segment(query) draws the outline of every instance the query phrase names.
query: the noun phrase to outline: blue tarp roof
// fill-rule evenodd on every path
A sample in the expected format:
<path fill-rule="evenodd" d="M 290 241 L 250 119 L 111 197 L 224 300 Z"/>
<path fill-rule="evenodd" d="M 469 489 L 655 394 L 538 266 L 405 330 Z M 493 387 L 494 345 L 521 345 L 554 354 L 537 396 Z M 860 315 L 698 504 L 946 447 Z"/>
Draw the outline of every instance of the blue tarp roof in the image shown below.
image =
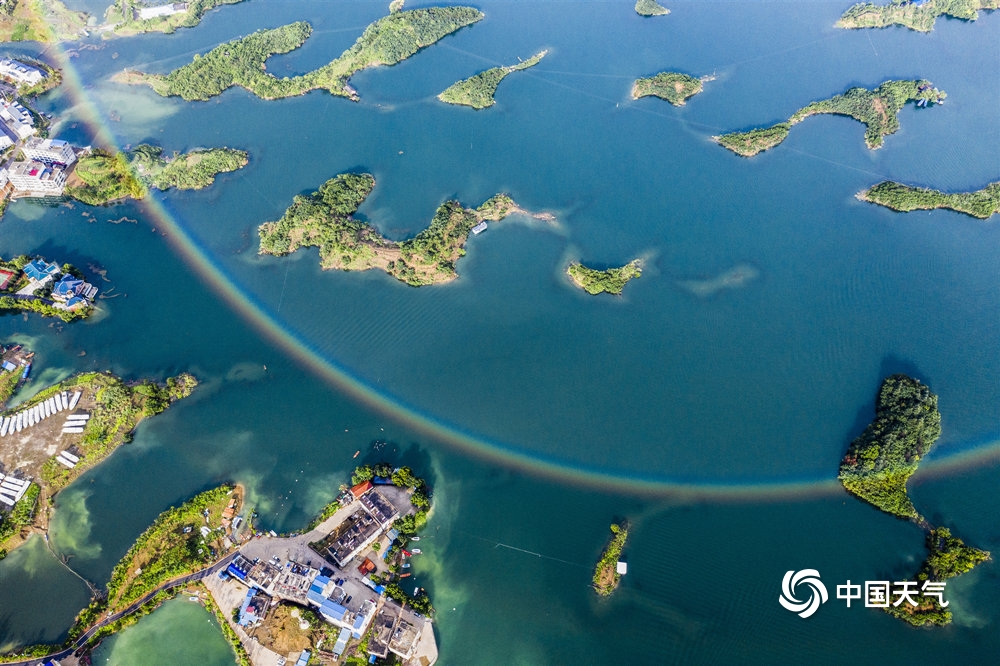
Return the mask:
<path fill-rule="evenodd" d="M 343 620 L 343 619 L 347 612 L 346 608 L 328 599 L 320 605 L 320 611 L 324 614 L 338 620 Z"/>
<path fill-rule="evenodd" d="M 310 602 L 320 606 L 325 602 L 329 600 L 321 595 L 321 594 L 310 589 L 307 593 L 307 600 Z"/>
<path fill-rule="evenodd" d="M 245 580 L 248 573 L 234 564 L 230 563 L 227 568 L 228 572 L 241 580 Z"/>

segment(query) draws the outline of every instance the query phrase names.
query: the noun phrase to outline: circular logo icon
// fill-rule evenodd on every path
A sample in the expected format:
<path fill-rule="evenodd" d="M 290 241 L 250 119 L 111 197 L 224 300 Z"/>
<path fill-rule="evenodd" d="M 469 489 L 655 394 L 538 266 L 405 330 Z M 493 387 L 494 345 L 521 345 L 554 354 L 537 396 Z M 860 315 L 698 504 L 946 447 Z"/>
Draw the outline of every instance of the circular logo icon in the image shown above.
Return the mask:
<path fill-rule="evenodd" d="M 787 610 L 797 613 L 801 618 L 807 618 L 811 616 L 817 611 L 821 604 L 828 600 L 828 593 L 826 587 L 820 579 L 819 571 L 812 569 L 806 569 L 797 572 L 789 571 L 784 575 L 782 583 L 782 593 L 779 599 L 780 604 Z M 808 597 L 801 601 L 796 594 L 800 586 L 807 589 Z"/>

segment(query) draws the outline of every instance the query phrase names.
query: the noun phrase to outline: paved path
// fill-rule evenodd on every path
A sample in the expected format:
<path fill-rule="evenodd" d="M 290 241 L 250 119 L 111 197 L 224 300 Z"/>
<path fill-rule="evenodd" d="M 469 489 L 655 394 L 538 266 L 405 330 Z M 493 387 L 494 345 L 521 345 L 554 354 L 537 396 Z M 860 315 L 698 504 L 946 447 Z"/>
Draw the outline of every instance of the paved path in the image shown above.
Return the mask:
<path fill-rule="evenodd" d="M 165 583 L 149 593 L 125 609 L 106 618 L 76 639 L 72 646 L 56 653 L 13 662 L 6 662 L 4 666 L 38 666 L 49 660 L 60 660 L 70 656 L 73 652 L 81 647 L 101 628 L 125 616 L 132 614 L 147 603 L 155 596 L 161 592 L 175 588 L 214 575 L 221 569 L 227 567 L 239 552 L 235 551 L 221 560 L 199 571 Z"/>

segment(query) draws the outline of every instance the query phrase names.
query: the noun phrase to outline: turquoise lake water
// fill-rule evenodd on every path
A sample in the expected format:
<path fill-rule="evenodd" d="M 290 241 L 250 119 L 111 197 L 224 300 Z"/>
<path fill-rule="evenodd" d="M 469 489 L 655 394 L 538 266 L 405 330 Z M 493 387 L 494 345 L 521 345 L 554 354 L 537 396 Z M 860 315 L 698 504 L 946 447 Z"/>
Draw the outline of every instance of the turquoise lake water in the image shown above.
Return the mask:
<path fill-rule="evenodd" d="M 487 18 L 394 67 L 363 72 L 351 80 L 363 99 L 357 104 L 319 92 L 269 103 L 236 88 L 206 103 L 189 103 L 107 80 L 124 66 L 165 73 L 228 39 L 305 18 L 316 30 L 304 47 L 267 63 L 278 76 L 303 72 L 332 60 L 386 9 L 382 3 L 253 1 L 211 13 L 197 29 L 101 43 L 66 60 L 80 76 L 38 102 L 61 119 L 52 135 L 81 143 L 154 141 L 169 151 L 224 144 L 251 152 L 250 166 L 199 192 L 157 193 L 153 202 L 101 208 L 14 203 L 0 222 L 0 256 L 33 252 L 106 271 L 100 317 L 70 326 L 18 315 L 0 318 L 0 337 L 37 349 L 37 371 L 25 395 L 74 372 L 104 368 L 134 378 L 193 371 L 204 383 L 195 395 L 140 427 L 133 442 L 57 496 L 51 544 L 79 573 L 98 584 L 157 513 L 227 479 L 246 483 L 266 529 L 293 530 L 327 502 L 375 438 L 393 442 L 384 452 L 431 477 L 438 503 L 414 578 L 433 592 L 442 664 L 813 662 L 983 659 L 999 653 L 1000 586 L 994 561 L 949 585 L 957 622 L 944 630 L 916 631 L 875 611 L 832 602 L 805 621 L 775 603 L 785 570 L 817 567 L 830 584 L 913 575 L 923 556 L 922 533 L 845 496 L 833 482 L 842 452 L 869 420 L 880 378 L 900 370 L 917 376 L 939 394 L 944 434 L 912 487 L 918 510 L 976 546 L 1000 553 L 995 491 L 1000 475 L 1000 299 L 996 224 L 945 211 L 898 214 L 856 201 L 853 194 L 885 178 L 957 192 L 981 187 L 1000 175 L 1000 20 L 994 12 L 974 23 L 940 20 L 934 32 L 837 30 L 831 26 L 849 2 L 671 2 L 668 17 L 640 19 L 626 2 L 483 2 Z M 380 273 L 320 272 L 315 249 L 279 259 L 256 256 L 256 226 L 279 217 L 292 198 L 349 169 L 374 173 L 378 184 L 360 214 L 394 239 L 417 234 L 446 198 L 473 205 L 506 191 L 524 208 L 554 213 L 556 226 L 511 217 L 470 240 L 455 283 L 413 290 Z M 811 101 L 892 78 L 927 78 L 949 95 L 943 107 L 901 110 L 900 128 L 878 152 L 865 149 L 862 125 L 844 117 L 813 117 L 796 126 L 784 144 L 747 161 L 711 143 L 711 135 L 778 122 Z M 59 639 L 87 598 L 87 590 L 36 541 L 0 563 L 0 647 Z M 441 104 L 433 97 L 455 80 L 550 48 L 542 63 L 501 83 L 495 108 L 479 112 Z M 616 516 L 633 520 L 628 575 L 612 600 L 598 601 L 588 587 L 591 567 Z M 648 267 L 620 298 L 588 297 L 563 276 L 568 261 L 617 266 L 640 255 Z M 684 107 L 628 96 L 633 79 L 666 70 L 717 77 Z M 115 651 L 144 626 L 181 636 L 180 601 L 121 635 Z M 752 279 L 701 297 L 688 287 L 740 266 Z"/>

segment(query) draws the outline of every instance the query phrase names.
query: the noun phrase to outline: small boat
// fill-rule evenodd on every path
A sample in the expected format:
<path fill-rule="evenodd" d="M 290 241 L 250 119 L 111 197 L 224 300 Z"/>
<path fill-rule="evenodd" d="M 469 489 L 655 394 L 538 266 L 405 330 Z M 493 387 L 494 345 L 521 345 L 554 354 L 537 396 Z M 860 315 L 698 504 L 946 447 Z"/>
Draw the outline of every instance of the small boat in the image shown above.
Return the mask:
<path fill-rule="evenodd" d="M 22 374 L 22 379 L 27 379 L 30 373 L 31 368 L 31 364 L 29 362 L 25 367 Z"/>
<path fill-rule="evenodd" d="M 400 574 L 400 578 L 404 578 L 409 577 L 413 574 L 409 573 L 402 573 L 404 574 Z"/>
<path fill-rule="evenodd" d="M 360 453 L 360 450 L 359 450 L 354 454 L 353 458 L 356 459 Z"/>
<path fill-rule="evenodd" d="M 410 540 L 416 542 L 416 541 L 420 541 L 420 537 L 419 536 L 415 536 L 410 539 Z"/>
<path fill-rule="evenodd" d="M 409 557 L 411 556 L 411 552 L 404 549 L 403 551 L 402 549 L 402 553 L 405 557 Z"/>
<path fill-rule="evenodd" d="M 410 568 L 410 563 L 404 563 L 402 566 L 402 568 L 407 569 L 405 568 Z"/>
<path fill-rule="evenodd" d="M 420 554 L 423 552 L 419 549 L 414 548 L 412 551 L 413 554 Z"/>

